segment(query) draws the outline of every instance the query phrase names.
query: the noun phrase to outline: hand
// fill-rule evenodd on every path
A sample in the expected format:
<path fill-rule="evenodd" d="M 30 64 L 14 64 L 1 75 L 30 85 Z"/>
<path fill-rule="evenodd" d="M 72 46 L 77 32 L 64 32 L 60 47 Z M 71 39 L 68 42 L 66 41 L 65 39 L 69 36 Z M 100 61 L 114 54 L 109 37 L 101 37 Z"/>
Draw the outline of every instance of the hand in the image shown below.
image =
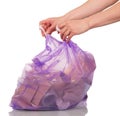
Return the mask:
<path fill-rule="evenodd" d="M 63 41 L 69 42 L 71 38 L 75 35 L 77 35 L 85 32 L 89 30 L 89 25 L 87 20 L 85 19 L 81 19 L 83 20 L 70 20 L 65 22 L 58 25 L 59 30 L 60 28 L 60 32 L 59 32 L 61 37 Z"/>
<path fill-rule="evenodd" d="M 41 25 L 44 29 L 47 34 L 50 34 L 56 30 L 56 26 L 61 23 L 64 22 L 64 17 L 52 17 L 54 18 L 50 18 L 40 21 L 39 25 Z M 45 36 L 43 32 L 41 30 L 42 35 Z"/>

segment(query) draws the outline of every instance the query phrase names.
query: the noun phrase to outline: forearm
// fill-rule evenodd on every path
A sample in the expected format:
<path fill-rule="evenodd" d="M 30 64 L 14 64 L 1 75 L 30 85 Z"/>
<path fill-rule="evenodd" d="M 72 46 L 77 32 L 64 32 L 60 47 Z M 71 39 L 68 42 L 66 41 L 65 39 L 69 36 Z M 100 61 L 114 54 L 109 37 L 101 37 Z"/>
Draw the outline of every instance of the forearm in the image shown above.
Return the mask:
<path fill-rule="evenodd" d="M 120 21 L 120 2 L 117 3 L 113 6 L 110 8 L 106 10 L 96 14 L 85 19 L 89 22 L 88 23 L 89 27 L 92 28 L 98 27 L 110 24 L 115 22 Z"/>
<path fill-rule="evenodd" d="M 82 19 L 89 16 L 101 11 L 113 4 L 119 0 L 89 0 L 82 5 L 72 10 L 66 14 L 65 13 L 64 17 L 65 20 L 78 19 Z"/>

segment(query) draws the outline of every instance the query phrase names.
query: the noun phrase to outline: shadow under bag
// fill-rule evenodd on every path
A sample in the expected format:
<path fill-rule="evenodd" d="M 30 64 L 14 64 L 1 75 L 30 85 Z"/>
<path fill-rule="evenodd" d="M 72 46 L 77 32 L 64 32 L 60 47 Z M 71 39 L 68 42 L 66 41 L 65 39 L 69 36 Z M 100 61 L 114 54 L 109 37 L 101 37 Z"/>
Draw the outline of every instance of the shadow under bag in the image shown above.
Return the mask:
<path fill-rule="evenodd" d="M 93 55 L 79 48 L 76 44 L 71 41 L 70 40 L 67 44 L 66 42 L 61 42 L 57 40 L 53 37 L 47 33 L 46 38 L 46 46 L 44 50 L 32 59 L 32 63 L 28 64 L 26 64 L 20 79 L 18 79 L 18 82 L 17 87 L 11 101 L 10 105 L 13 109 L 24 110 L 63 110 L 72 108 L 77 106 L 82 102 L 86 103 L 87 96 L 87 92 L 91 85 L 92 84 L 93 74 L 96 67 L 95 61 Z"/>

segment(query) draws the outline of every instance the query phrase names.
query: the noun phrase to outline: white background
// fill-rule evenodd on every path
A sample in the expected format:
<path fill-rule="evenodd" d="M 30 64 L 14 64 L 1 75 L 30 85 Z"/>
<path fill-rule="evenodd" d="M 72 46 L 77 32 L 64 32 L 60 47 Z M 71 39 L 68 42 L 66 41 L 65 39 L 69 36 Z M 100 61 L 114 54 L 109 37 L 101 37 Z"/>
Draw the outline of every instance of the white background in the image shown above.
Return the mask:
<path fill-rule="evenodd" d="M 8 116 L 8 112 L 13 111 L 9 106 L 10 101 L 15 89 L 17 84 L 17 80 L 20 76 L 23 68 L 26 63 L 30 62 L 32 58 L 44 49 L 44 43 L 45 41 L 43 37 L 42 37 L 38 28 L 39 22 L 41 20 L 50 17 L 59 16 L 80 5 L 87 0 L 63 0 L 65 1 L 57 0 L 0 0 L 0 115 Z M 79 45 L 82 49 L 90 52 L 94 55 L 96 62 L 97 67 L 95 71 L 94 77 L 93 84 L 88 93 L 88 111 L 87 116 L 120 116 L 120 109 L 119 111 L 120 104 L 120 51 L 119 53 L 120 47 L 120 22 L 119 22 L 106 26 L 93 29 L 83 34 L 73 37 L 72 40 Z M 58 36 L 56 32 L 52 35 L 59 39 L 59 34 Z"/>

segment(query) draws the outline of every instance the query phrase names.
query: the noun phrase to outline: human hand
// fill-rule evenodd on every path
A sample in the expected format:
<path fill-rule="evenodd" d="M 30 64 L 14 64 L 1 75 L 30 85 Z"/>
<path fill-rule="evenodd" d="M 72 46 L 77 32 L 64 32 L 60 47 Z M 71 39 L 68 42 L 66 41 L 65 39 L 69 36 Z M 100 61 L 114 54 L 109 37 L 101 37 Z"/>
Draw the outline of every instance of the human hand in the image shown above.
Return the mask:
<path fill-rule="evenodd" d="M 87 20 L 85 19 L 81 19 L 83 20 L 70 20 L 65 22 L 58 25 L 58 28 L 61 30 L 59 32 L 61 37 L 63 41 L 69 42 L 71 38 L 75 35 L 77 35 L 85 32 L 89 30 L 89 25 Z"/>
<path fill-rule="evenodd" d="M 41 21 L 39 22 L 39 26 L 42 26 L 43 30 L 44 28 L 45 33 L 50 34 L 56 30 L 56 25 L 60 24 L 60 23 L 64 22 L 64 17 L 52 17 L 54 18 L 49 18 Z M 41 30 L 42 35 L 45 36 L 43 32 Z"/>

